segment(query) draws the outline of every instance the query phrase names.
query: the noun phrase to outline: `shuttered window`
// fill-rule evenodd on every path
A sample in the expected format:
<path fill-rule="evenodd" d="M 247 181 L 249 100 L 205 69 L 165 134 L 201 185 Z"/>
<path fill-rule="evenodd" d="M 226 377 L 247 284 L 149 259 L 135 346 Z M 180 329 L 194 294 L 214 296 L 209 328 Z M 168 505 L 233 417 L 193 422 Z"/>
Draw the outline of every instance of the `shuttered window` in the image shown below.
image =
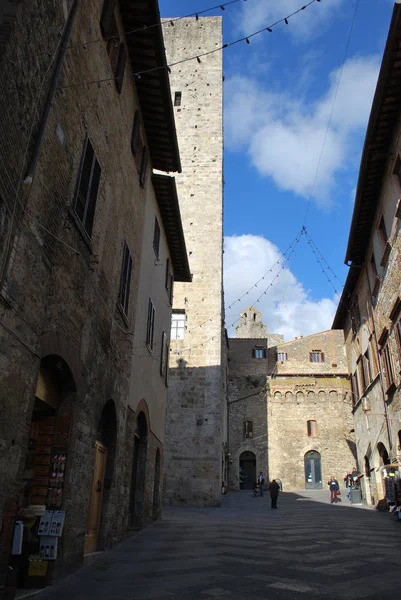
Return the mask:
<path fill-rule="evenodd" d="M 251 421 L 244 421 L 243 424 L 243 430 L 244 438 L 247 439 L 252 438 L 253 436 L 253 422 Z"/>
<path fill-rule="evenodd" d="M 265 359 L 267 355 L 266 349 L 264 348 L 258 348 L 258 347 L 253 349 L 252 354 L 253 358 L 261 359 Z"/>
<path fill-rule="evenodd" d="M 85 142 L 83 155 L 81 163 L 81 168 L 78 186 L 75 201 L 74 211 L 88 236 L 91 237 L 93 226 L 96 205 L 101 175 L 101 168 L 97 160 L 90 140 L 87 138 Z"/>
<path fill-rule="evenodd" d="M 155 217 L 154 231 L 153 242 L 153 246 L 156 257 L 157 258 L 159 258 L 160 242 L 160 227 L 157 218 Z"/>
<path fill-rule="evenodd" d="M 114 15 L 115 4 L 115 0 L 104 0 L 103 7 L 100 19 L 100 27 L 104 38 L 108 38 L 117 34 L 116 25 Z"/>
<path fill-rule="evenodd" d="M 160 372 L 161 376 L 165 376 L 167 367 L 167 336 L 165 331 L 162 335 L 161 346 L 160 368 Z"/>
<path fill-rule="evenodd" d="M 144 145 L 142 152 L 141 160 L 141 164 L 139 178 L 140 185 L 143 189 L 145 187 L 147 170 L 148 162 L 148 152 L 146 147 Z"/>
<path fill-rule="evenodd" d="M 319 350 L 313 350 L 309 355 L 310 362 L 319 363 L 324 362 L 324 353 Z"/>
<path fill-rule="evenodd" d="M 146 344 L 151 351 L 154 347 L 154 340 L 155 318 L 155 308 L 151 299 L 149 299 L 148 308 L 147 326 L 146 339 Z"/>
<path fill-rule="evenodd" d="M 122 266 L 120 284 L 119 303 L 125 314 L 128 315 L 130 287 L 132 268 L 132 257 L 130 251 L 126 242 L 125 241 L 124 245 Z"/>
<path fill-rule="evenodd" d="M 131 150 L 134 157 L 136 156 L 138 151 L 140 140 L 140 123 L 139 110 L 135 111 L 134 120 L 131 138 Z"/>

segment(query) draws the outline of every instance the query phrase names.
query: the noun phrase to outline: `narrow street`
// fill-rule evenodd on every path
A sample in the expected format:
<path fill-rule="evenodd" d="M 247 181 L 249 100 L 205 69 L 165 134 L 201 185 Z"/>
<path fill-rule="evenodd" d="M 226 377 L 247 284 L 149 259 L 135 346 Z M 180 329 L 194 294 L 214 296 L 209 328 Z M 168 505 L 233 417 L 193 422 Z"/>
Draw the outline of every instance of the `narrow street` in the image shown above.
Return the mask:
<path fill-rule="evenodd" d="M 234 600 L 266 599 L 339 598 L 352 600 L 362 598 L 399 599 L 401 592 L 401 525 L 394 517 L 361 507 L 351 507 L 345 496 L 341 505 L 328 505 L 328 491 L 284 493 L 279 496 L 279 510 L 270 510 L 270 497 L 252 498 L 250 492 L 231 493 L 223 499 L 224 506 L 219 509 L 166 509 L 162 521 L 136 535 L 105 554 L 92 565 L 76 573 L 61 584 L 39 594 L 36 600 L 154 600 L 180 600 L 209 599 L 222 597 Z"/>

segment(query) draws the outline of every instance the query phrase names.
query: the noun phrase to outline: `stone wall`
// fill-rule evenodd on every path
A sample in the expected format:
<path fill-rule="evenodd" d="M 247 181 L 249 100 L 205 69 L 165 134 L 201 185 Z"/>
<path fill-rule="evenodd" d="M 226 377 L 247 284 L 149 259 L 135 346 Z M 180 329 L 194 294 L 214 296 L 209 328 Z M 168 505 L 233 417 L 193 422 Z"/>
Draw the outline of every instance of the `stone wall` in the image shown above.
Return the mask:
<path fill-rule="evenodd" d="M 186 325 L 184 339 L 171 342 L 170 375 L 166 423 L 165 460 L 165 500 L 170 503 L 198 505 L 214 505 L 219 503 L 221 483 L 224 473 L 222 457 L 225 406 L 224 385 L 224 344 L 222 266 L 223 220 L 223 108 L 222 53 L 218 52 L 202 58 L 201 63 L 190 61 L 172 68 L 170 79 L 173 101 L 181 93 L 180 104 L 175 107 L 176 123 L 183 170 L 176 178 L 184 231 L 193 279 L 191 284 L 175 284 L 173 309 L 185 311 Z M 174 62 L 214 48 L 222 42 L 222 17 L 182 19 L 173 26 L 166 24 L 163 30 L 168 62 Z"/>
<path fill-rule="evenodd" d="M 29 158 L 33 147 L 28 141 L 31 127 L 35 138 L 52 71 L 51 57 L 56 48 L 71 2 L 44 3 L 36 0 L 21 3 L 0 67 L 0 82 L 10 95 L 0 94 L 2 142 L 0 146 L 0 265 L 6 267 L 1 286 L 0 313 L 0 411 L 0 513 L 4 518 L 0 535 L 0 588 L 7 570 L 10 547 L 9 518 L 21 489 L 40 362 L 46 356 L 60 357 L 71 375 L 74 391 L 68 399 L 74 415 L 66 471 L 64 502 L 66 522 L 54 576 L 65 574 L 81 564 L 93 472 L 94 448 L 103 407 L 112 399 L 116 416 L 116 439 L 113 469 L 102 514 L 99 549 L 110 547 L 127 532 L 134 441 L 135 415 L 127 406 L 144 224 L 144 210 L 151 169 L 149 164 L 144 190 L 140 185 L 130 146 L 134 112 L 139 106 L 135 85 L 127 61 L 122 93 L 116 91 L 104 42 L 83 46 L 83 42 L 102 39 L 99 22 L 103 0 L 81 1 L 46 127 L 33 184 L 21 186 L 18 200 L 13 190 L 20 184 L 25 149 Z M 89 136 L 102 170 L 91 239 L 84 235 L 73 210 L 78 175 L 85 140 Z M 117 307 L 124 240 L 129 246 L 133 259 L 129 309 L 125 319 Z M 153 463 L 156 443 L 150 435 L 149 444 L 150 469 L 146 486 L 145 515 L 151 518 Z M 105 79 L 105 84 L 80 84 Z M 117 13 L 119 31 L 124 29 Z"/>

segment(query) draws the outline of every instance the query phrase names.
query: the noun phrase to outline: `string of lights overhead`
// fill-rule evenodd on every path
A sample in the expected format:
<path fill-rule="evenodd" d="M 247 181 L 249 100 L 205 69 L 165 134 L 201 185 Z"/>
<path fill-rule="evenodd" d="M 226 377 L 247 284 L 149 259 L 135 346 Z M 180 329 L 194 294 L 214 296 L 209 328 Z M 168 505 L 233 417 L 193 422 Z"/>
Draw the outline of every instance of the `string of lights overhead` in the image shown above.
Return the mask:
<path fill-rule="evenodd" d="M 170 73 L 172 68 L 181 64 L 192 61 L 202 62 L 202 58 L 224 50 L 244 42 L 248 45 L 251 43 L 251 39 L 266 32 L 272 33 L 277 26 L 283 23 L 289 25 L 290 19 L 299 13 L 305 10 L 316 3 L 320 3 L 322 0 L 310 0 L 308 3 L 284 17 L 264 27 L 245 36 L 239 38 L 231 42 L 226 43 L 211 50 L 207 51 L 167 64 L 135 72 L 133 74 L 136 79 L 141 79 L 142 76 L 156 71 L 167 69 Z M 59 89 L 68 89 L 85 85 L 96 84 L 100 87 L 102 83 L 116 81 L 116 77 L 108 77 L 100 79 L 90 80 L 59 86 Z M 124 75 L 119 79 L 123 79 L 126 76 Z M 170 26 L 173 26 L 170 21 Z"/>

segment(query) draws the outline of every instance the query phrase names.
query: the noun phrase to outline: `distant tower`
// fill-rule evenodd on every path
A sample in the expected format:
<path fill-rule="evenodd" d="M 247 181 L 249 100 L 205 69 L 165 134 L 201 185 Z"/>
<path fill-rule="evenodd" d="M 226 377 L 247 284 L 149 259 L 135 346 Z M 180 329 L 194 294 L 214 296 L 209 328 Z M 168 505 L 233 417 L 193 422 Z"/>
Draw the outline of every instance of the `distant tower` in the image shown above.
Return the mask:
<path fill-rule="evenodd" d="M 165 483 L 164 498 L 166 503 L 199 506 L 220 505 L 222 480 L 226 480 L 227 451 L 227 419 L 225 355 L 226 347 L 224 328 L 222 259 L 223 255 L 223 94 L 222 51 L 202 57 L 201 61 L 191 60 L 172 67 L 170 80 L 183 173 L 177 175 L 176 180 L 182 220 L 193 283 L 177 283 L 174 288 L 168 397 L 166 417 L 165 460 Z M 167 58 L 169 64 L 196 56 L 222 45 L 222 17 L 185 18 L 163 28 Z"/>
<path fill-rule="evenodd" d="M 240 323 L 236 327 L 236 338 L 247 338 L 260 339 L 269 337 L 267 328 L 262 321 L 262 313 L 252 306 L 250 306 L 244 311 L 240 313 Z"/>

